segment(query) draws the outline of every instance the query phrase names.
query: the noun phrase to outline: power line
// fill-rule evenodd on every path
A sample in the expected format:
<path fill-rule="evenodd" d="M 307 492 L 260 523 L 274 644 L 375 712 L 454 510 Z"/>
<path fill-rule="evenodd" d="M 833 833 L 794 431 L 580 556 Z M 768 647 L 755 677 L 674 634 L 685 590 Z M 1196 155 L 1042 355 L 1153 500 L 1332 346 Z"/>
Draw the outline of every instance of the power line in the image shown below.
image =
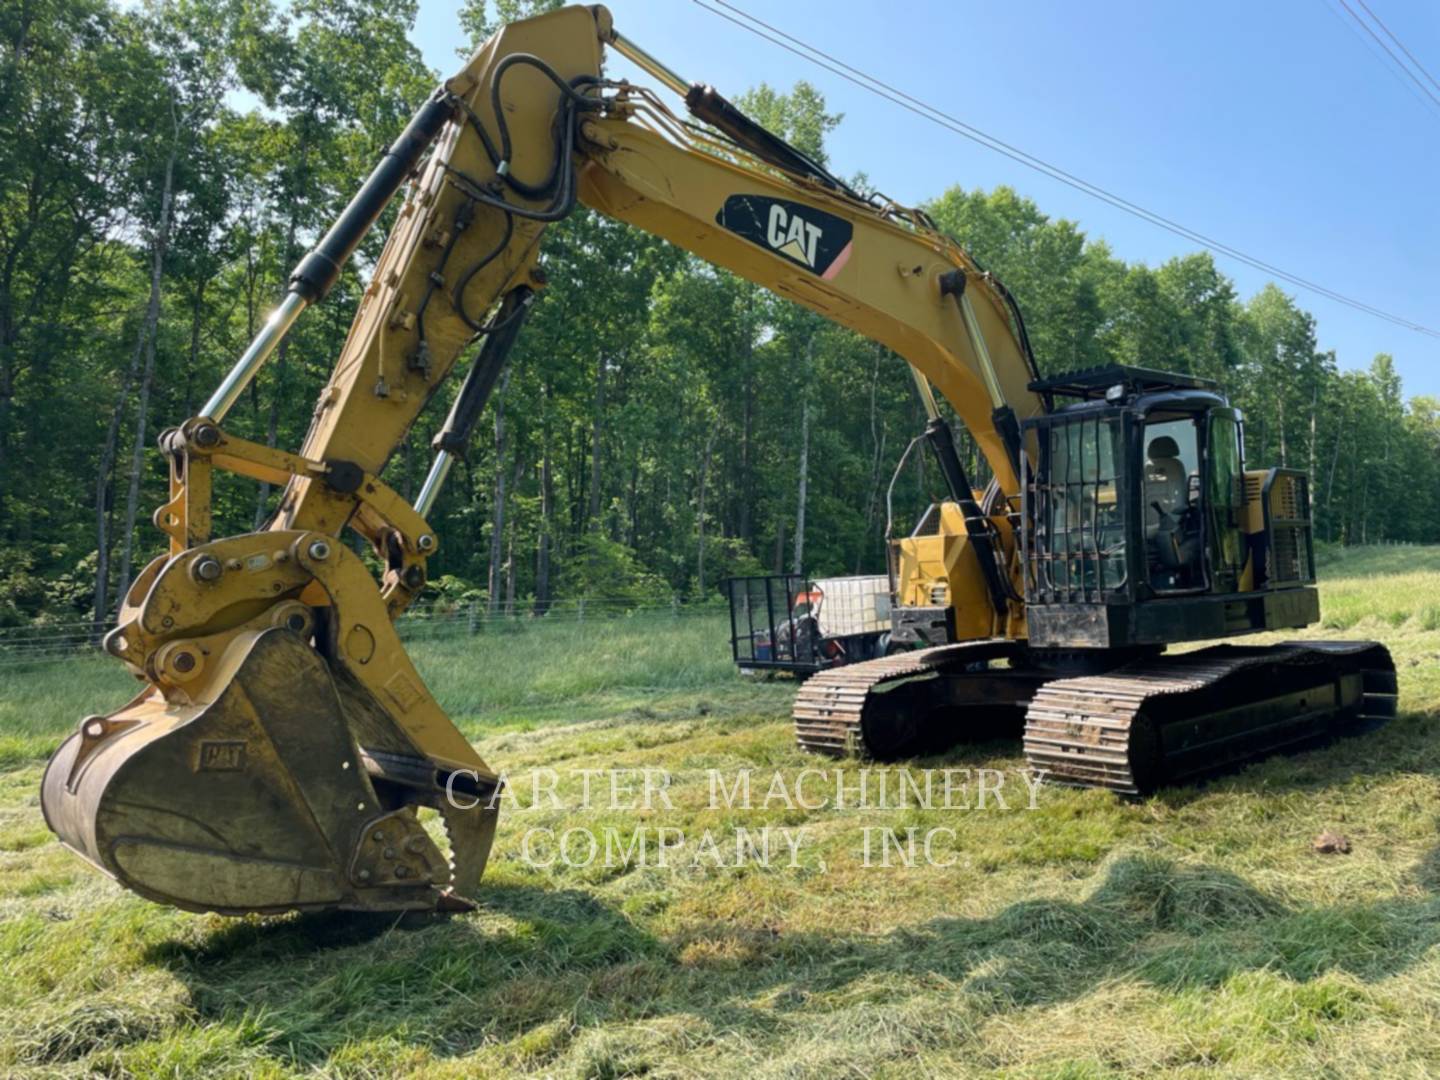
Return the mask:
<path fill-rule="evenodd" d="M 1440 108 L 1440 97 L 1422 82 L 1415 74 L 1375 32 L 1350 6 L 1346 0 L 1337 0 L 1340 4 L 1351 17 L 1376 41 L 1395 64 L 1436 106 Z M 1374 19 L 1373 13 L 1361 0 L 1357 0 Z M 1388 30 L 1384 28 L 1383 24 L 1380 24 L 1388 36 L 1393 37 Z M 1378 17 L 1375 22 L 1379 24 Z M 1430 78 L 1427 71 L 1426 77 Z M 1396 39 L 1396 45 L 1400 44 Z M 1404 50 L 1408 56 L 1408 50 Z M 1403 45 L 1399 47 L 1404 49 Z"/>
<path fill-rule="evenodd" d="M 1356 0 L 1370 17 L 1401 50 L 1417 70 L 1421 72 L 1429 82 L 1436 90 L 1440 92 L 1440 82 L 1435 79 L 1386 25 L 1369 7 L 1363 0 Z"/>
<path fill-rule="evenodd" d="M 700 0 L 692 0 L 699 7 L 871 93 L 990 150 L 1219 255 L 1231 258 L 1303 289 L 1404 328 L 1440 339 L 1440 331 L 1384 310 L 1284 270 L 1146 208 L 987 133 L 896 88 L 750 14 L 724 0 L 713 1 L 729 11 L 723 11 Z"/>
<path fill-rule="evenodd" d="M 1374 57 L 1385 72 L 1400 87 L 1417 102 L 1421 109 L 1429 115 L 1440 117 L 1440 112 L 1432 108 L 1432 104 L 1407 76 L 1392 63 L 1387 61 L 1385 56 L 1377 47 L 1372 36 L 1362 33 L 1360 24 L 1351 18 L 1332 0 L 1324 0 L 1326 9 L 1362 47 Z"/>
<path fill-rule="evenodd" d="M 713 0 L 756 26 L 749 25 L 700 1 L 693 0 L 699 6 L 808 61 L 827 70 L 868 91 L 1047 176 L 1216 253 L 1227 256 L 1304 289 L 1405 328 L 1439 338 L 1440 332 L 1350 297 L 1286 271 L 1141 206 L 951 116 L 801 40 L 723 0 Z M 757 25 L 786 40 L 781 41 L 756 28 Z"/>

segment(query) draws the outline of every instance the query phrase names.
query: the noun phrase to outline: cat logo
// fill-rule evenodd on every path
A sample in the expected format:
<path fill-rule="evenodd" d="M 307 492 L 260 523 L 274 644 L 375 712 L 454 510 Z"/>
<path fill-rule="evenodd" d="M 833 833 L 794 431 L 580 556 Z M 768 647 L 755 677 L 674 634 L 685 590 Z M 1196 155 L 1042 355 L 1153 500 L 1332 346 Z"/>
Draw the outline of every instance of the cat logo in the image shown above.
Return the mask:
<path fill-rule="evenodd" d="M 815 265 L 817 246 L 822 233 L 820 228 L 807 222 L 797 213 L 788 213 L 783 203 L 775 202 L 770 206 L 767 237 L 770 247 L 782 252 L 794 260 L 803 262 L 813 269 Z"/>
<path fill-rule="evenodd" d="M 843 218 L 798 202 L 759 195 L 730 195 L 715 218 L 718 225 L 827 280 L 833 278 L 847 263 L 852 250 L 853 224 Z"/>
<path fill-rule="evenodd" d="M 198 746 L 198 758 L 195 771 L 223 772 L 238 771 L 244 769 L 246 743 L 242 740 L 202 740 Z"/>

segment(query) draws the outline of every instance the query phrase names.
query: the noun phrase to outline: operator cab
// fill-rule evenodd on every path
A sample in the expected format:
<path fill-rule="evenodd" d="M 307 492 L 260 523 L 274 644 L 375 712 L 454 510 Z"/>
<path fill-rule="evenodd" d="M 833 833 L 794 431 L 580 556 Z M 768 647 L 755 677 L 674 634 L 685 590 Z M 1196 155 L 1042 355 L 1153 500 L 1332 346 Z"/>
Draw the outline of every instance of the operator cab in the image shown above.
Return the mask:
<path fill-rule="evenodd" d="M 1294 469 L 1244 472 L 1241 417 L 1210 380 L 1118 365 L 1037 381 L 1030 388 L 1046 398 L 1051 410 L 1024 423 L 1023 547 L 1028 625 L 1032 645 L 1065 648 L 1145 646 L 1307 624 L 1319 615 L 1313 583 L 1307 477 Z"/>

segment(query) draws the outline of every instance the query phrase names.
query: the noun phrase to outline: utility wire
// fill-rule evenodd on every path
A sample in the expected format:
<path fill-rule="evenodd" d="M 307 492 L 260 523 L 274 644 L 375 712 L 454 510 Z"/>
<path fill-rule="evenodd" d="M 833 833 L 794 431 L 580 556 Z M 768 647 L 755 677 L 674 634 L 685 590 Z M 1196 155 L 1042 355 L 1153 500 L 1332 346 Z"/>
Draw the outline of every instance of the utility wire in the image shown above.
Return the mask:
<path fill-rule="evenodd" d="M 1440 92 L 1440 82 L 1435 79 L 1388 27 L 1370 8 L 1363 0 L 1356 0 L 1370 17 L 1406 56 L 1411 62 L 1415 69 L 1422 73 L 1428 81 L 1436 90 Z"/>
<path fill-rule="evenodd" d="M 1363 20 L 1347 2 L 1347 0 L 1337 0 L 1345 10 L 1381 47 L 1394 63 L 1436 106 L 1440 108 L 1440 97 L 1422 82 L 1410 68 L 1401 60 L 1384 40 L 1378 36 L 1367 22 Z M 1398 40 L 1386 29 L 1363 2 L 1363 0 L 1356 0 L 1386 32 L 1399 46 Z M 1406 56 L 1411 55 L 1401 44 L 1400 48 L 1406 52 Z M 1416 67 L 1423 71 L 1425 70 L 1416 63 Z M 1427 71 L 1425 77 L 1430 78 Z M 1440 89 L 1439 84 L 1436 89 Z"/>
<path fill-rule="evenodd" d="M 1377 48 L 1372 36 L 1362 33 L 1362 24 L 1358 23 L 1338 6 L 1338 0 L 1324 0 L 1326 9 L 1362 47 L 1375 58 L 1380 66 L 1391 79 L 1419 104 L 1428 115 L 1440 118 L 1440 113 L 1410 79 Z"/>
<path fill-rule="evenodd" d="M 1228 257 L 1306 290 L 1398 326 L 1439 339 L 1440 331 L 1384 310 L 1291 273 L 1143 207 L 947 114 L 750 14 L 724 0 L 714 0 L 725 11 L 699 0 L 692 0 L 698 6 L 803 59 L 948 130 L 1138 218 L 1222 256 Z"/>

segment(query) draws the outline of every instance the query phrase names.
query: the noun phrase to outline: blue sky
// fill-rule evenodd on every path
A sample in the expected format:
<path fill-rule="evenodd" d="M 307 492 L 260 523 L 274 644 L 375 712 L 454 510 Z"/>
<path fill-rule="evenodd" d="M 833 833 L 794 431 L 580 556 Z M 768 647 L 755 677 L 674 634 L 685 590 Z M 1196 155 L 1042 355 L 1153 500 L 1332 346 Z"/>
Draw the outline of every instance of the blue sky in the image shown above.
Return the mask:
<path fill-rule="evenodd" d="M 1337 0 L 1233 0 L 1075 3 L 1058 1 L 877 3 L 858 0 L 734 0 L 737 6 L 934 106 L 1134 202 L 1283 269 L 1419 323 L 1440 329 L 1440 113 L 1380 60 L 1379 48 L 1345 16 Z M 875 186 L 902 202 L 919 203 L 957 182 L 968 187 L 1014 186 L 1053 217 L 1068 217 L 1123 258 L 1155 265 L 1194 246 L 887 103 L 684 0 L 611 0 L 617 27 L 690 80 L 711 83 L 731 97 L 763 80 L 783 89 L 802 77 L 816 85 L 845 120 L 829 139 L 832 166 L 844 176 L 863 169 Z M 1409 394 L 1440 395 L 1440 342 L 1298 289 L 1287 289 L 1316 316 L 1321 349 L 1336 349 L 1342 367 L 1365 367 L 1376 352 L 1392 352 Z M 1440 79 L 1440 1 L 1367 0 L 1371 8 L 1434 76 Z M 422 0 L 414 38 L 431 65 L 446 73 L 456 66 L 458 0 Z M 1221 256 L 1216 260 L 1245 297 L 1260 289 L 1268 276 Z M 636 78 L 622 59 L 613 71 Z"/>

